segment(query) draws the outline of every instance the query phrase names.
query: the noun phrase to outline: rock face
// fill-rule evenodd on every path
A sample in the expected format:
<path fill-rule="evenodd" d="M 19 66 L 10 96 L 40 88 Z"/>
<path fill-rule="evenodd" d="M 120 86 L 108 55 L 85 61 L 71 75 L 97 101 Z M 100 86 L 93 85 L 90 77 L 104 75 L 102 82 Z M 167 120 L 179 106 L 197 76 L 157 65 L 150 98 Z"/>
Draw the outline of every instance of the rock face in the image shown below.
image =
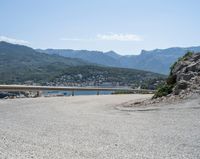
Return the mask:
<path fill-rule="evenodd" d="M 200 94 L 200 53 L 192 54 L 194 53 L 189 52 L 181 58 L 171 67 L 171 71 L 169 76 L 167 80 L 163 85 L 163 87 L 159 88 L 151 100 L 139 101 L 126 106 L 132 107 L 135 106 L 144 106 L 155 105 L 161 103 L 167 103 L 167 104 L 171 103 L 171 104 L 180 100 L 180 99 L 184 99 L 192 97 L 193 98 L 199 98 Z"/>
<path fill-rule="evenodd" d="M 184 97 L 190 94 L 200 92 L 200 53 L 195 53 L 197 54 L 190 54 L 186 55 L 175 64 L 172 69 L 171 72 L 170 76 L 176 77 L 176 80 L 174 86 L 173 91 L 171 95 L 178 95 Z"/>

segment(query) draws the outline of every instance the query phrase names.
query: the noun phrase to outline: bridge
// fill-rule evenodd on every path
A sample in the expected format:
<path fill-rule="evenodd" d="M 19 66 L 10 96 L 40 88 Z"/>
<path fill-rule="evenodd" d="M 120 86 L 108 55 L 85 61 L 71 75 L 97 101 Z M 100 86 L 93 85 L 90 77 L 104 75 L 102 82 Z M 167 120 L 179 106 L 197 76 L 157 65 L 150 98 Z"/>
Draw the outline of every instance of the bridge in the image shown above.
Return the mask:
<path fill-rule="evenodd" d="M 72 91 L 72 96 L 76 95 L 73 93 L 76 91 L 96 91 L 98 96 L 100 91 L 109 91 L 118 92 L 122 91 L 134 93 L 145 94 L 143 93 L 147 94 L 154 93 L 154 90 L 138 89 L 126 88 L 118 87 L 114 88 L 96 87 L 68 87 L 50 86 L 37 86 L 19 85 L 0 85 L 0 92 L 21 92 L 30 91 L 37 92 L 39 97 L 40 92 L 43 91 Z"/>

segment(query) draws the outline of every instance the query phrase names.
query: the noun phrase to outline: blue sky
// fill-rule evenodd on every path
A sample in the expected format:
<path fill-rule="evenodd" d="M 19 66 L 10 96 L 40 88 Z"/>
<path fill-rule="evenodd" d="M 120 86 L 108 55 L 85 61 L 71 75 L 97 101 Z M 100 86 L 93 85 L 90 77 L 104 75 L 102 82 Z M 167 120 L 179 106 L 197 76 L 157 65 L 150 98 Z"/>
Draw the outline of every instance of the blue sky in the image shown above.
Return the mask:
<path fill-rule="evenodd" d="M 186 47 L 200 45 L 200 13 L 199 8 L 200 4 L 200 0 L 0 0 L 0 40 L 1 40 L 28 45 L 35 48 L 61 48 L 82 49 L 108 51 L 113 50 L 121 54 L 139 54 L 142 49 L 150 50 L 157 48 L 164 48 L 176 46 Z"/>

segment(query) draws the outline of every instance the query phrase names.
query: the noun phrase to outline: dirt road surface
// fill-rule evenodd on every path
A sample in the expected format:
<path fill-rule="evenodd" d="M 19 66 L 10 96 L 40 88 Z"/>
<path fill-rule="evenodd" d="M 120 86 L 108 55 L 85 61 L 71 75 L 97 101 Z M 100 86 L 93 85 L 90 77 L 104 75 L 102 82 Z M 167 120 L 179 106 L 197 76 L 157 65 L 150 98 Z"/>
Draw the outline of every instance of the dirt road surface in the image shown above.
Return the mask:
<path fill-rule="evenodd" d="M 0 100 L 0 158 L 26 159 L 29 158 L 63 159 L 64 158 L 83 159 L 87 158 L 92 159 L 167 159 L 200 159 L 200 100 L 196 99 L 173 105 L 162 105 L 154 107 L 122 109 L 117 109 L 123 102 L 133 102 L 139 99 L 150 98 L 152 95 L 104 95 L 100 96 L 83 96 L 24 99 Z"/>

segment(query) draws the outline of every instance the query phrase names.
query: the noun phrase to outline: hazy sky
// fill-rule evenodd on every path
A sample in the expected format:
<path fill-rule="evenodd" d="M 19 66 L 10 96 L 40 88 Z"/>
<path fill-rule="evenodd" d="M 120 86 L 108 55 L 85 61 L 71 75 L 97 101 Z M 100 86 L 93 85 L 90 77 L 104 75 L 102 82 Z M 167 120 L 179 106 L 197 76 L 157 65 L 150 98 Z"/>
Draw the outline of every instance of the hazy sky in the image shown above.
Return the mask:
<path fill-rule="evenodd" d="M 142 48 L 148 50 L 158 48 L 165 48 L 175 46 L 180 46 L 184 47 L 200 45 L 200 0 L 0 0 L 0 40 L 1 40 L 28 45 L 35 48 L 66 48 L 77 49 L 100 50 L 105 51 L 114 50 L 121 54 L 139 54 Z"/>

